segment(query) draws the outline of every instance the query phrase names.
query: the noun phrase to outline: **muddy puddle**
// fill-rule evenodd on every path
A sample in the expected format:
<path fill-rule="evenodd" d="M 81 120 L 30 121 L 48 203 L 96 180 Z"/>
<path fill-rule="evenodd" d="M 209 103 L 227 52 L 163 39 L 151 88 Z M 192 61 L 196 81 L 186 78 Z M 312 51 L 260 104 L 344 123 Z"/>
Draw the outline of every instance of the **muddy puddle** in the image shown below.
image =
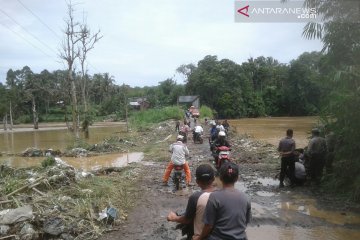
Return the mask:
<path fill-rule="evenodd" d="M 139 152 L 135 152 L 131 153 L 127 153 L 105 154 L 100 156 L 86 157 L 75 158 L 71 157 L 62 157 L 61 159 L 70 165 L 78 169 L 88 170 L 95 170 L 104 167 L 123 167 L 131 163 L 140 162 L 144 157 L 143 153 Z M 36 166 L 40 166 L 42 161 L 44 160 L 44 157 L 39 158 L 33 157 L 30 158 L 13 156 L 6 157 L 0 157 L 0 164 L 4 164 L 13 167 L 18 168 L 22 168 Z"/>
<path fill-rule="evenodd" d="M 247 231 L 249 239 L 262 239 L 273 240 L 278 239 L 289 240 L 320 240 L 324 239 L 337 240 L 354 240 L 360 239 L 360 215 L 349 211 L 339 211 L 335 209 L 326 209 L 313 197 L 308 195 L 300 189 L 294 189 L 286 188 L 283 190 L 278 190 L 278 181 L 271 178 L 259 178 L 255 176 L 251 176 L 236 183 L 235 187 L 240 190 L 248 194 L 252 203 L 252 210 L 253 220 Z"/>

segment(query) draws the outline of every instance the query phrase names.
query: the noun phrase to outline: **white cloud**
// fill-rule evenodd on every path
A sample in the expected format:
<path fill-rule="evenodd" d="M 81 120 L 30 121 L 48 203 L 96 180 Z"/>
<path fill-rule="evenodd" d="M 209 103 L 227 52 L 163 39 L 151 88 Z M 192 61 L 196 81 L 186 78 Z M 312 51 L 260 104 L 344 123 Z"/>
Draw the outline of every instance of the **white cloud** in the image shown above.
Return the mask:
<path fill-rule="evenodd" d="M 206 55 L 218 55 L 219 59 L 228 58 L 239 63 L 245 61 L 250 57 L 256 57 L 261 55 L 274 57 L 281 62 L 287 62 L 306 51 L 321 50 L 321 44 L 317 41 L 309 41 L 301 38 L 303 24 L 243 24 L 234 22 L 233 11 L 234 1 L 214 0 L 210 1 L 198 0 L 154 0 L 150 1 L 136 0 L 106 0 L 98 1 L 82 0 L 76 7 L 76 13 L 79 20 L 86 14 L 88 24 L 93 31 L 100 29 L 103 37 L 89 54 L 90 66 L 90 73 L 107 72 L 114 76 L 118 84 L 124 83 L 134 86 L 156 85 L 160 81 L 173 76 L 177 67 L 182 64 L 195 63 L 200 60 Z M 38 37 L 54 50 L 50 51 L 47 47 L 35 40 L 9 19 L 0 12 L 0 23 L 5 24 L 26 37 L 28 41 L 37 46 L 51 56 L 51 59 L 0 24 L 0 33 L 3 39 L 0 44 L 0 81 L 5 79 L 3 72 L 6 68 L 19 69 L 27 65 L 37 72 L 43 69 L 55 70 L 63 66 L 59 64 L 55 53 L 60 45 L 60 40 L 30 13 L 16 1 L 0 0 L 3 11 L 10 15 L 30 32 Z M 66 15 L 66 2 L 57 0 L 20 0 L 56 32 L 60 35 Z"/>

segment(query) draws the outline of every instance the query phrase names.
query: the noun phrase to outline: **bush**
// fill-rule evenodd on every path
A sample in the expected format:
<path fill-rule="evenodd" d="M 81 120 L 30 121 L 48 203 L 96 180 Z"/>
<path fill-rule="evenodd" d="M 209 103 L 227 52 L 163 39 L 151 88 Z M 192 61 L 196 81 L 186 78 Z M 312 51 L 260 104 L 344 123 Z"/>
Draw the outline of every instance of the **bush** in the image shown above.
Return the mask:
<path fill-rule="evenodd" d="M 158 109 L 151 109 L 144 111 L 131 112 L 129 119 L 130 124 L 139 129 L 146 129 L 147 126 L 154 123 L 157 123 L 171 119 L 182 119 L 184 113 L 182 109 L 176 106 L 171 106 L 173 107 L 166 107 Z"/>
<path fill-rule="evenodd" d="M 204 105 L 202 106 L 201 106 L 199 110 L 200 112 L 200 116 L 203 118 L 213 119 L 214 118 L 214 114 L 211 108 L 208 107 Z"/>
<path fill-rule="evenodd" d="M 45 168 L 49 166 L 52 166 L 56 164 L 56 162 L 54 158 L 55 157 L 48 157 L 42 161 L 41 164 L 42 167 Z"/>

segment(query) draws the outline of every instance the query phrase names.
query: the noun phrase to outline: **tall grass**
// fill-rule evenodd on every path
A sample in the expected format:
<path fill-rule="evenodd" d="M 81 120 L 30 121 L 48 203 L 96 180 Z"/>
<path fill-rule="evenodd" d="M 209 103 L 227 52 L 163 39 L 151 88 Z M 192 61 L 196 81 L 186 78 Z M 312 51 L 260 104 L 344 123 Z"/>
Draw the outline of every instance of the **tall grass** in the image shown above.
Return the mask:
<path fill-rule="evenodd" d="M 212 119 L 214 118 L 214 115 L 212 109 L 204 105 L 200 107 L 200 114 L 201 118 L 205 118 Z"/>
<path fill-rule="evenodd" d="M 145 128 L 152 124 L 157 123 L 171 119 L 182 119 L 184 115 L 184 111 L 180 108 L 176 106 L 172 106 L 170 107 L 166 107 L 159 109 L 151 109 L 144 111 L 132 112 L 130 118 L 129 116 L 129 121 L 132 127 L 142 129 L 140 128 Z"/>

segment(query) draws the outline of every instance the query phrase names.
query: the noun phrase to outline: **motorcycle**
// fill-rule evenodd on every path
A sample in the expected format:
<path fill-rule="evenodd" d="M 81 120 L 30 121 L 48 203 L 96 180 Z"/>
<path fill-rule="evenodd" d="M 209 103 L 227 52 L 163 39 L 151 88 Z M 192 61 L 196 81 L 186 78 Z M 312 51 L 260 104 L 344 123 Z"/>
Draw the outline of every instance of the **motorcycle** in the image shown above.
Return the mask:
<path fill-rule="evenodd" d="M 186 234 L 186 240 L 191 240 L 193 235 L 194 235 L 194 226 L 193 222 L 192 222 L 188 224 L 184 224 L 180 223 L 176 225 L 176 229 L 180 229 L 182 232 L 182 236 L 185 236 Z M 185 211 L 178 211 L 176 212 L 177 216 L 181 216 L 185 215 Z"/>
<path fill-rule="evenodd" d="M 230 157 L 230 153 L 231 149 L 232 148 L 225 146 L 214 147 L 214 151 L 213 155 L 215 159 L 215 165 L 216 169 L 220 169 L 222 165 L 223 164 L 231 161 Z"/>
<path fill-rule="evenodd" d="M 173 173 L 172 178 L 175 188 L 176 192 L 177 191 L 181 189 L 181 183 L 184 183 L 184 173 L 183 175 L 184 169 L 184 165 L 174 165 Z"/>
<path fill-rule="evenodd" d="M 193 132 L 193 139 L 194 143 L 198 143 L 202 144 L 203 143 L 203 139 L 201 133 Z"/>

